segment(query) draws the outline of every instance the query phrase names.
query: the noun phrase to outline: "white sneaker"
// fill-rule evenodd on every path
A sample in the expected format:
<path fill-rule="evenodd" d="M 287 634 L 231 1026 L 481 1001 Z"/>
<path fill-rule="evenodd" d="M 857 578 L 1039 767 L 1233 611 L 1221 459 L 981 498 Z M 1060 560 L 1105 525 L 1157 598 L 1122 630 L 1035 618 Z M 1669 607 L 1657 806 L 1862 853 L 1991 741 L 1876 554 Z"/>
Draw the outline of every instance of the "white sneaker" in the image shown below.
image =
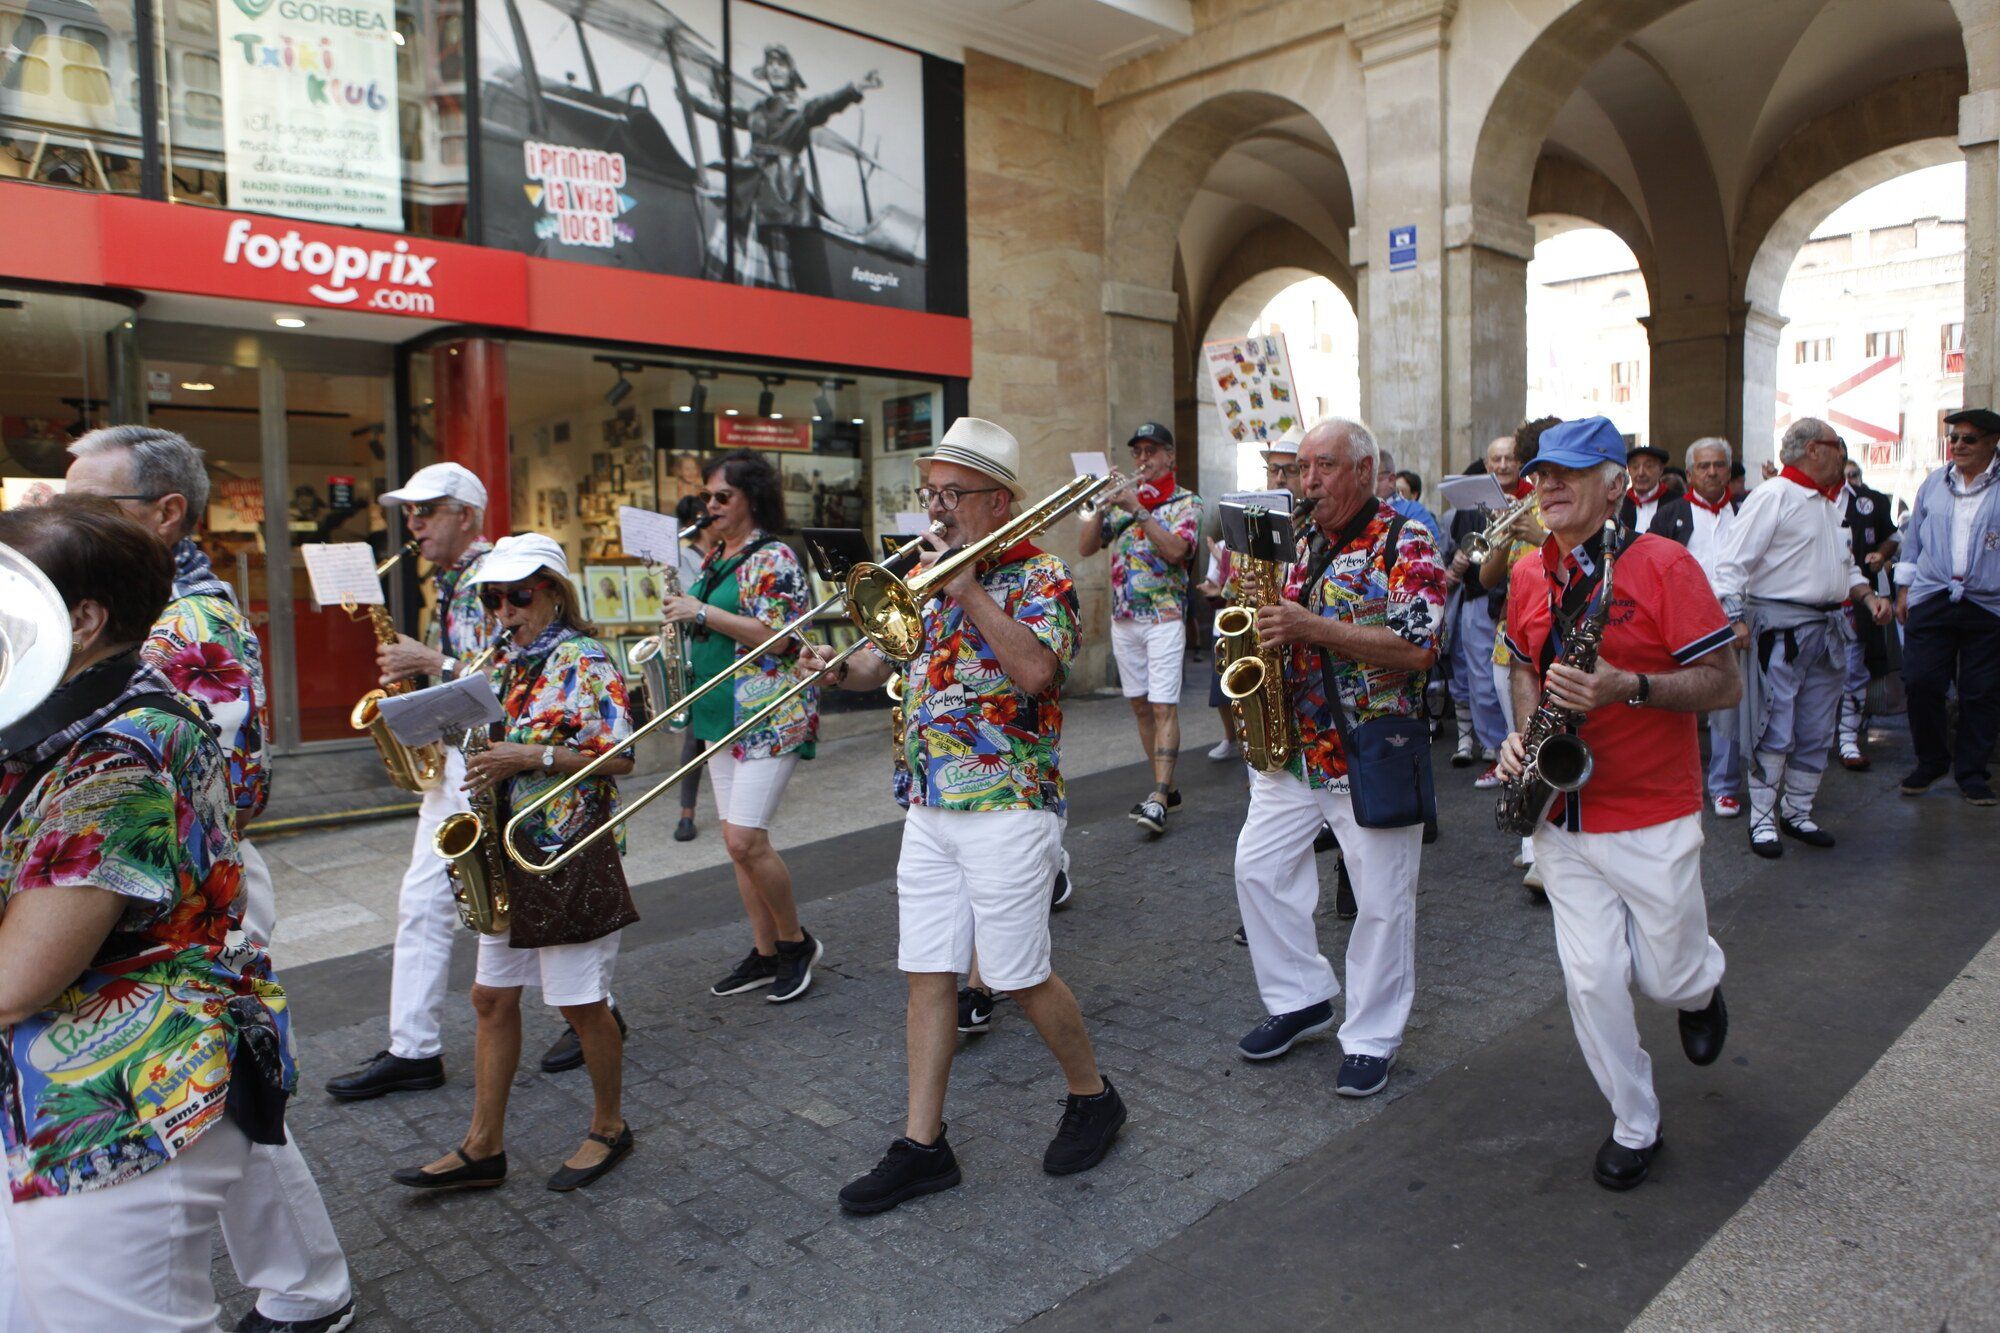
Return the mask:
<path fill-rule="evenodd" d="M 1475 781 L 1474 785 L 1476 789 L 1491 789 L 1501 786 L 1504 780 L 1498 772 L 1496 764 L 1487 768 Z"/>
<path fill-rule="evenodd" d="M 1212 761 L 1225 761 L 1242 756 L 1242 751 L 1238 743 L 1226 738 L 1208 751 L 1206 756 Z"/>
<path fill-rule="evenodd" d="M 1490 764 L 1497 760 L 1497 753 L 1494 747 L 1483 747 L 1480 753 L 1482 760 Z"/>
<path fill-rule="evenodd" d="M 1545 885 L 1542 877 L 1537 867 L 1531 864 L 1527 867 L 1523 877 L 1524 887 L 1537 892 L 1545 892 Z"/>

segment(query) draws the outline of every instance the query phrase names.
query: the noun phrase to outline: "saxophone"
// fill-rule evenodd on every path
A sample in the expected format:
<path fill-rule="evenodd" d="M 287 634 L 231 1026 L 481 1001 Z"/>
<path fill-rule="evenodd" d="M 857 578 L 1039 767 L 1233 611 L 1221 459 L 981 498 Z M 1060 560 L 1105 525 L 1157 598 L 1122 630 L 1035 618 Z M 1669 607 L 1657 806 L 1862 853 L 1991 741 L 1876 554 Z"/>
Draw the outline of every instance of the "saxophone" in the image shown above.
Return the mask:
<path fill-rule="evenodd" d="M 436 789 L 443 779 L 445 753 L 442 744 L 434 742 L 421 746 L 408 746 L 396 738 L 379 715 L 379 701 L 386 696 L 406 694 L 415 686 L 407 679 L 368 691 L 351 709 L 350 723 L 354 730 L 367 732 L 377 747 L 393 785 L 402 790 L 421 793 Z M 365 611 L 378 645 L 393 645 L 399 636 L 394 622 L 385 605 L 370 605 Z M 406 556 L 414 555 L 420 543 L 412 539 L 376 568 L 378 578 Z M 351 618 L 361 619 L 360 609 L 349 600 L 343 606 Z"/>
<path fill-rule="evenodd" d="M 639 678 L 633 690 L 635 725 L 643 725 L 654 716 L 670 708 L 689 691 L 691 684 L 683 626 L 664 622 L 659 632 L 641 639 L 629 649 L 626 661 Z M 673 567 L 656 567 L 660 577 L 663 598 L 680 596 L 682 592 L 677 571 Z M 690 719 L 684 710 L 670 721 L 669 730 L 684 731 Z"/>
<path fill-rule="evenodd" d="M 1264 650 L 1258 644 L 1255 625 L 1257 608 L 1282 600 L 1286 564 L 1242 555 L 1243 569 L 1234 603 L 1217 613 L 1213 628 L 1221 691 L 1235 714 L 1247 763 L 1261 772 L 1275 772 L 1285 768 L 1297 750 L 1296 727 L 1283 677 L 1284 648 Z"/>
<path fill-rule="evenodd" d="M 506 931 L 510 922 L 510 897 L 506 874 L 506 864 L 500 844 L 502 822 L 498 816 L 495 787 L 489 787 L 469 798 L 470 810 L 450 814 L 440 824 L 434 836 L 434 851 L 446 862 L 460 916 L 466 926 L 483 935 L 496 935 Z M 461 751 L 468 760 L 490 745 L 486 726 L 468 730 Z"/>
<path fill-rule="evenodd" d="M 1524 837 L 1531 836 L 1543 823 L 1557 795 L 1577 791 L 1589 780 L 1594 764 L 1590 747 L 1573 731 L 1586 717 L 1555 702 L 1546 688 L 1523 733 L 1524 767 L 1520 776 L 1505 783 L 1496 804 L 1496 823 L 1501 832 Z M 1612 602 L 1615 522 L 1605 524 L 1604 570 L 1595 610 L 1579 619 L 1566 641 L 1561 663 L 1583 672 L 1594 670 Z"/>

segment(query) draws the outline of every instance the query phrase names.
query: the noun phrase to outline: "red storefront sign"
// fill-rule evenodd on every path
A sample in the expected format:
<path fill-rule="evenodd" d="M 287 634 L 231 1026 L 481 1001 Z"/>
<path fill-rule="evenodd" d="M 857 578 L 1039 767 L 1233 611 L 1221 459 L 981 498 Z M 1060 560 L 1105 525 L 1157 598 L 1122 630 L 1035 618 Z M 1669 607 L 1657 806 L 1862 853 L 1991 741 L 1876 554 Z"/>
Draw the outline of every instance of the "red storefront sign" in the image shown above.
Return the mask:
<path fill-rule="evenodd" d="M 525 257 L 517 253 L 278 218 L 255 217 L 190 206 L 162 207 L 137 200 L 102 197 L 104 281 L 116 285 L 467 323 L 522 325 L 527 318 Z"/>
<path fill-rule="evenodd" d="M 716 446 L 720 449 L 745 448 L 764 451 L 810 452 L 812 443 L 810 422 L 779 418 L 722 416 L 715 419 Z"/>

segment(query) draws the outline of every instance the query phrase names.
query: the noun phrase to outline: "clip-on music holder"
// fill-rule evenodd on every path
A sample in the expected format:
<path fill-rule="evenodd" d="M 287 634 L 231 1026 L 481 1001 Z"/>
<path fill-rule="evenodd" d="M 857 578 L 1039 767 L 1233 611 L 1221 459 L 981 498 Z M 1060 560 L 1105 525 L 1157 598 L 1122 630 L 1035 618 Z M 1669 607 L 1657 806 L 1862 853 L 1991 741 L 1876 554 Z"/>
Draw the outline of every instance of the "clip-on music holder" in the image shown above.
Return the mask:
<path fill-rule="evenodd" d="M 1296 534 L 1291 514 L 1225 503 L 1220 506 L 1220 519 L 1224 545 L 1237 554 L 1251 558 L 1288 564 L 1296 560 Z"/>
<path fill-rule="evenodd" d="M 843 586 L 849 569 L 870 559 L 865 539 L 858 528 L 817 528 L 807 527 L 802 534 L 807 552 L 820 579 L 830 587 Z"/>

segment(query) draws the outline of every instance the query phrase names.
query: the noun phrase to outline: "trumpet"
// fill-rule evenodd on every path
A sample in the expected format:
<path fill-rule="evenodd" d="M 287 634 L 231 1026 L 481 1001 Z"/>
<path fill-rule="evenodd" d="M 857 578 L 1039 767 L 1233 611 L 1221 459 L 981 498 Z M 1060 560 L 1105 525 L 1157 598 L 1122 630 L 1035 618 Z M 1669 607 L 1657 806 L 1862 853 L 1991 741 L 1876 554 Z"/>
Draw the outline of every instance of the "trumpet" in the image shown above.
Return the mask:
<path fill-rule="evenodd" d="M 1469 560 L 1476 565 L 1483 563 L 1506 539 L 1508 533 L 1523 515 L 1532 512 L 1537 496 L 1531 492 L 1512 503 L 1493 517 L 1485 529 L 1473 535 L 1468 541 L 1466 547 Z"/>
<path fill-rule="evenodd" d="M 1100 516 L 1104 495 L 1121 489 L 1130 484 L 1130 479 L 1114 469 L 1103 479 L 1108 483 L 1103 492 L 1094 494 L 1092 499 L 1081 504 L 1077 511 L 1080 519 L 1085 522 L 1094 521 Z"/>
<path fill-rule="evenodd" d="M 689 774 L 839 668 L 862 648 L 871 646 L 891 661 L 909 661 L 922 645 L 921 607 L 962 570 L 1043 530 L 1106 490 L 1112 479 L 1080 476 L 978 541 L 948 553 L 906 581 L 894 569 L 921 545 L 921 537 L 906 544 L 884 562 L 859 562 L 849 570 L 842 589 L 827 599 L 824 606 L 845 597 L 847 614 L 862 636 L 835 655 L 823 668 L 805 676 L 618 811 L 609 819 L 544 862 L 529 861 L 515 836 L 522 821 L 581 782 L 665 720 L 657 717 L 577 771 L 532 799 L 512 816 L 502 842 L 504 852 L 519 868 L 536 875 L 549 875 L 603 836 L 608 836 L 657 797 L 678 785 Z M 817 607 L 750 652 L 745 662 L 791 635 L 794 627 L 816 613 Z M 696 687 L 682 702 L 688 704 L 739 668 L 733 667 Z M 943 525 L 933 522 L 931 532 L 940 532 Z"/>
<path fill-rule="evenodd" d="M 407 693 L 414 687 L 410 681 L 399 681 L 366 692 L 351 710 L 350 723 L 354 730 L 367 732 L 376 745 L 394 787 L 419 794 L 436 789 L 443 779 L 445 754 L 442 744 L 435 742 L 421 746 L 408 746 L 395 737 L 379 714 L 380 699 Z M 365 613 L 379 645 L 395 644 L 399 633 L 385 605 L 371 605 Z M 375 568 L 378 579 L 406 556 L 416 555 L 420 542 L 411 539 Z M 344 598 L 341 606 L 352 619 L 363 619 L 363 614 L 351 598 Z"/>

